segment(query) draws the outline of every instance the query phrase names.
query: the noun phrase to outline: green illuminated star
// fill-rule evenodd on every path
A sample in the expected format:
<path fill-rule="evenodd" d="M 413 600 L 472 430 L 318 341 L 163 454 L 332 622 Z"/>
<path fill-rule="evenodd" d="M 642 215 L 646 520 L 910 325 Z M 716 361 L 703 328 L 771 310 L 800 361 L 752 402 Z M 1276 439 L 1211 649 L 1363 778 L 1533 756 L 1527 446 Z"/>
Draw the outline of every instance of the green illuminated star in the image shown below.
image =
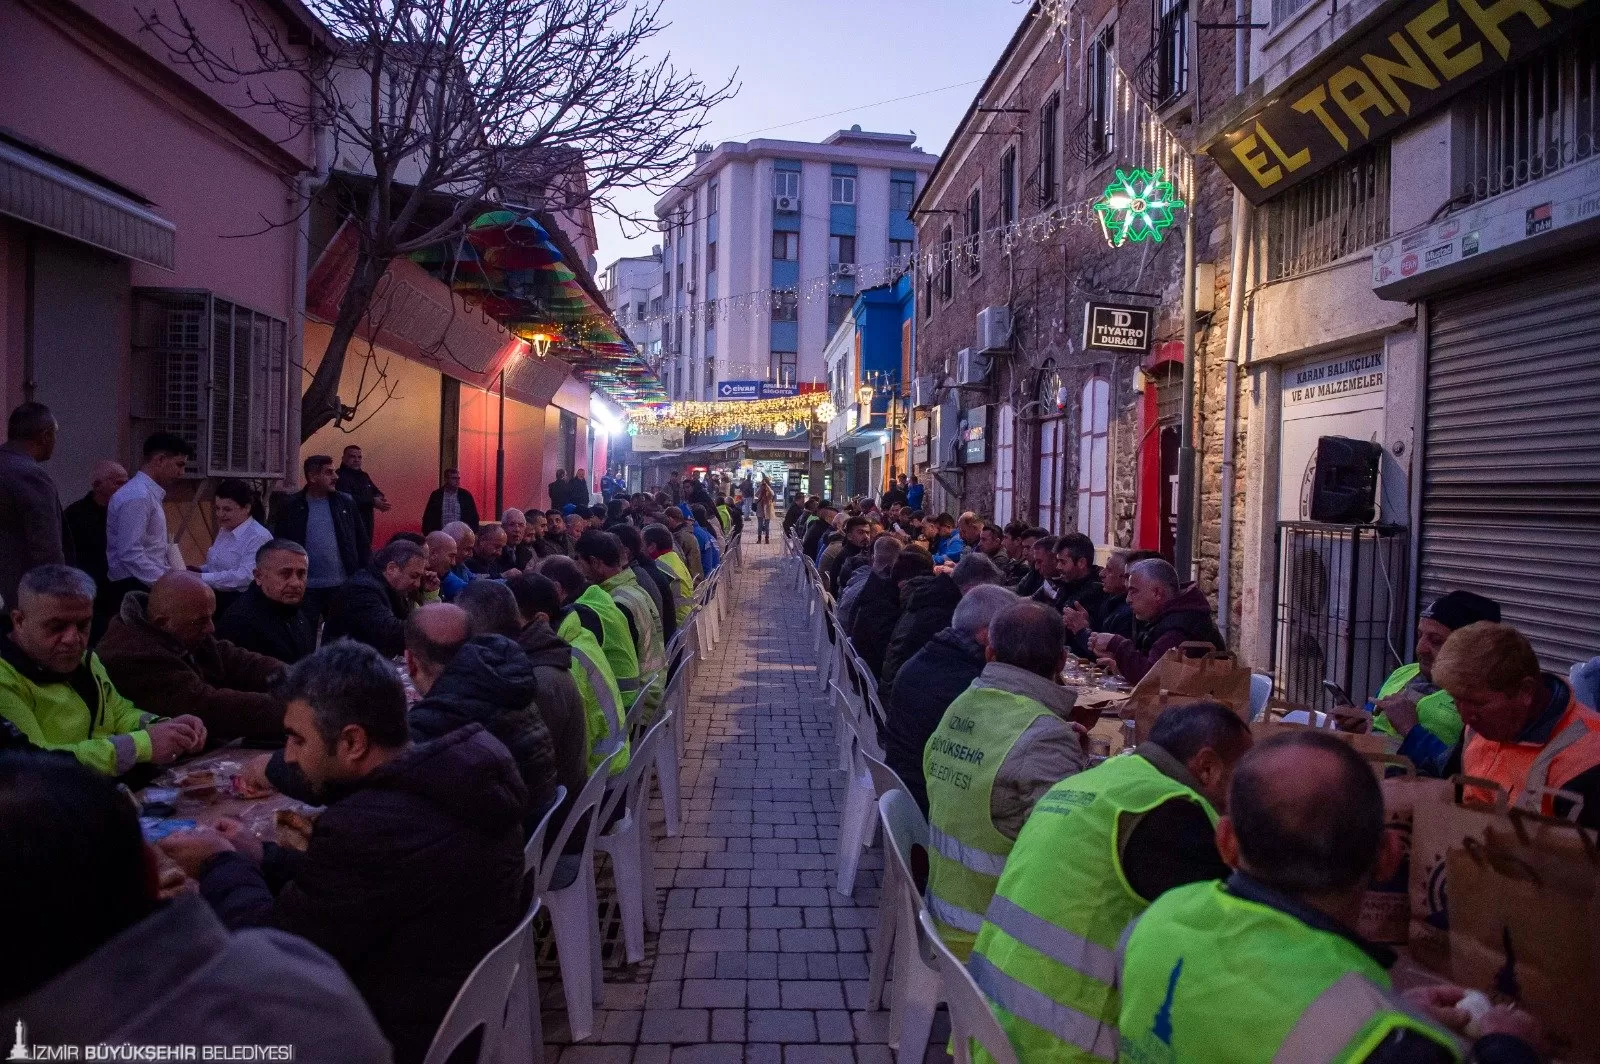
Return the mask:
<path fill-rule="evenodd" d="M 1151 173 L 1140 168 L 1128 173 L 1119 168 L 1112 183 L 1108 185 L 1102 198 L 1094 204 L 1106 236 L 1112 247 L 1119 247 L 1129 240 L 1138 241 L 1153 240 L 1160 243 L 1164 231 L 1174 223 L 1173 210 L 1187 206 L 1177 196 L 1163 169 L 1157 168 Z"/>

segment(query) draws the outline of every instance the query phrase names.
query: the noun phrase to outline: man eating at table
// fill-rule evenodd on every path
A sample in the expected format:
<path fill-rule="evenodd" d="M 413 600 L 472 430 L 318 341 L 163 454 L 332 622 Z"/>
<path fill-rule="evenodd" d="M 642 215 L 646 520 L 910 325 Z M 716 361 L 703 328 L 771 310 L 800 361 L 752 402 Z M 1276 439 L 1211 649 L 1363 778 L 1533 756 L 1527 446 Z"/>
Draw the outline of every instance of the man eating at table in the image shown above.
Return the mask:
<path fill-rule="evenodd" d="M 86 766 L 108 775 L 123 775 L 140 763 L 166 764 L 205 745 L 206 727 L 196 716 L 184 715 L 167 720 L 145 712 L 117 691 L 96 654 L 87 649 L 96 591 L 93 579 L 81 571 L 64 565 L 45 565 L 29 571 L 20 581 L 17 607 L 10 614 L 10 631 L 0 639 L 0 714 L 37 747 L 70 753 Z"/>
<path fill-rule="evenodd" d="M 290 668 L 275 689 L 285 706 L 286 757 L 325 805 L 303 855 L 261 843 L 237 821 L 166 837 L 161 848 L 190 875 L 228 928 L 273 927 L 299 934 L 338 959 L 361 991 L 402 1064 L 420 1061 L 459 988 L 481 958 L 515 927 L 522 913 L 523 814 L 528 794 L 507 748 L 476 723 L 419 745 L 409 742 L 404 688 L 392 663 L 367 645 L 339 640 Z"/>

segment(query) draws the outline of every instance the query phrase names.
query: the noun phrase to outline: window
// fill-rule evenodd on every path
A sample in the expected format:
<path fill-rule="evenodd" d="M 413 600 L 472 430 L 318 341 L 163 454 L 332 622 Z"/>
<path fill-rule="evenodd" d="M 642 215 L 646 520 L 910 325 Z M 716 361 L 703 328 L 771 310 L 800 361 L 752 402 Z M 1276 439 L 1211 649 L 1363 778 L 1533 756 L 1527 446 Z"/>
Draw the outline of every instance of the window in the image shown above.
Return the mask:
<path fill-rule="evenodd" d="M 997 412 L 997 425 L 995 455 L 996 482 L 994 510 L 994 522 L 1002 527 L 1013 519 L 1015 507 L 1015 421 L 1013 408 L 1010 403 L 1000 406 Z"/>
<path fill-rule="evenodd" d="M 1272 0 L 1272 26 L 1277 26 L 1307 6 L 1310 0 Z"/>
<path fill-rule="evenodd" d="M 835 175 L 831 179 L 831 202 L 835 204 L 854 204 L 856 200 L 856 177 Z"/>
<path fill-rule="evenodd" d="M 910 259 L 914 253 L 914 242 L 909 240 L 889 240 L 890 259 L 897 262 L 904 262 Z"/>
<path fill-rule="evenodd" d="M 1014 146 L 1007 149 L 1002 155 L 1000 165 L 1000 188 L 1001 222 L 1007 226 L 1017 221 L 1017 150 Z"/>
<path fill-rule="evenodd" d="M 1079 439 L 1077 529 L 1098 545 L 1107 543 L 1108 536 L 1109 454 L 1110 383 L 1104 378 L 1095 377 L 1086 382 L 1082 389 L 1079 416 Z"/>
<path fill-rule="evenodd" d="M 1104 28 L 1090 44 L 1086 65 L 1087 87 L 1088 154 L 1091 160 L 1106 156 L 1114 150 L 1113 117 L 1115 78 L 1113 69 L 1115 64 L 1115 23 Z"/>
<path fill-rule="evenodd" d="M 1336 261 L 1388 238 L 1390 174 L 1388 142 L 1381 143 L 1344 159 L 1321 174 L 1276 197 L 1262 208 L 1256 225 L 1264 243 L 1264 274 L 1268 281 L 1299 275 Z"/>
<path fill-rule="evenodd" d="M 934 304 L 934 275 L 932 269 L 926 269 L 923 275 L 923 298 L 924 320 L 932 320 Z"/>
<path fill-rule="evenodd" d="M 685 275 L 685 267 L 684 263 L 680 261 L 677 266 L 677 287 L 680 291 L 684 289 Z"/>
<path fill-rule="evenodd" d="M 775 197 L 781 197 L 798 198 L 800 173 L 794 170 L 775 170 L 773 177 L 773 193 Z"/>
<path fill-rule="evenodd" d="M 830 237 L 829 253 L 830 257 L 830 264 L 852 264 L 856 262 L 855 245 L 855 236 L 838 235 Z"/>
<path fill-rule="evenodd" d="M 953 272 L 954 246 L 952 227 L 947 225 L 943 228 L 941 243 L 940 294 L 943 299 L 948 300 L 952 298 L 953 290 L 952 276 Z"/>
<path fill-rule="evenodd" d="M 977 275 L 981 268 L 981 234 L 982 228 L 981 189 L 976 188 L 971 191 L 967 202 L 966 215 L 965 245 L 967 258 L 967 268 L 970 275 Z"/>
<path fill-rule="evenodd" d="M 636 320 L 641 321 L 646 317 L 647 311 L 647 304 L 644 302 L 636 302 L 635 307 L 634 316 Z"/>
<path fill-rule="evenodd" d="M 1065 422 L 1059 418 L 1042 423 L 1038 462 L 1039 503 L 1038 508 L 1038 525 L 1054 533 L 1057 527 L 1061 497 L 1061 479 L 1065 446 Z"/>
<path fill-rule="evenodd" d="M 835 294 L 829 296 L 828 335 L 832 335 L 850 314 L 854 304 L 855 296 L 844 294 Z"/>
<path fill-rule="evenodd" d="M 773 260 L 788 261 L 798 261 L 798 245 L 799 233 L 776 231 L 773 234 Z"/>
<path fill-rule="evenodd" d="M 718 266 L 717 257 L 717 242 L 713 241 L 706 244 L 706 269 L 707 273 L 715 272 Z"/>
<path fill-rule="evenodd" d="M 1050 96 L 1041 110 L 1039 138 L 1040 152 L 1039 185 L 1041 205 L 1053 205 L 1057 199 L 1057 167 L 1060 100 L 1058 93 Z"/>
<path fill-rule="evenodd" d="M 1156 0 L 1156 25 L 1157 40 L 1155 97 L 1158 103 L 1164 103 L 1182 94 L 1187 90 L 1189 73 L 1187 40 L 1188 28 L 1189 0 Z"/>
<path fill-rule="evenodd" d="M 773 292 L 772 315 L 772 320 L 780 322 L 792 322 L 797 321 L 797 293 L 793 290 L 777 290 Z"/>
<path fill-rule="evenodd" d="M 1555 50 L 1547 50 L 1488 79 L 1471 97 L 1465 109 L 1466 145 L 1454 190 L 1465 202 L 1476 202 L 1501 194 L 1593 158 L 1600 146 L 1600 30 L 1589 30 Z"/>
<path fill-rule="evenodd" d="M 908 214 L 915 199 L 915 180 L 893 180 L 890 187 L 890 210 Z"/>
<path fill-rule="evenodd" d="M 286 323 L 200 291 L 139 288 L 134 291 L 134 357 L 138 366 L 132 406 L 137 435 L 159 430 L 174 432 L 196 448 L 191 472 L 213 477 L 281 478 L 288 460 Z M 444 317 L 432 324 L 447 326 L 449 312 L 426 301 L 406 298 L 407 288 L 402 289 L 389 297 L 409 314 L 430 315 L 430 307 Z"/>
<path fill-rule="evenodd" d="M 713 180 L 708 184 L 707 199 L 707 217 L 715 216 L 718 212 L 719 192 L 719 181 Z"/>
<path fill-rule="evenodd" d="M 771 352 L 771 372 L 774 382 L 781 386 L 791 386 L 797 384 L 797 352 Z"/>

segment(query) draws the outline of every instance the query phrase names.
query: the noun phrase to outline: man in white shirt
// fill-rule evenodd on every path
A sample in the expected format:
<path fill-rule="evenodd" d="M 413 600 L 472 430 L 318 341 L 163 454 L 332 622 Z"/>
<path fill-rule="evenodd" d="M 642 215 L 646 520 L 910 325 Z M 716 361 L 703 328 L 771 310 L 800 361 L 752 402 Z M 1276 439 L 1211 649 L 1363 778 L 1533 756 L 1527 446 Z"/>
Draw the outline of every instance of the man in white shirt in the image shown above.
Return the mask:
<path fill-rule="evenodd" d="M 128 591 L 149 589 L 170 567 L 169 537 L 163 504 L 167 491 L 181 479 L 193 450 L 183 438 L 167 432 L 157 432 L 146 438 L 142 449 L 143 463 L 137 473 L 111 497 L 107 515 L 107 570 L 116 603 Z"/>
<path fill-rule="evenodd" d="M 229 478 L 218 485 L 213 502 L 213 513 L 217 526 L 217 532 L 200 575 L 205 583 L 218 593 L 218 614 L 253 582 L 257 551 L 273 538 L 272 533 L 254 519 L 251 513 L 253 498 L 249 485 L 242 480 Z"/>

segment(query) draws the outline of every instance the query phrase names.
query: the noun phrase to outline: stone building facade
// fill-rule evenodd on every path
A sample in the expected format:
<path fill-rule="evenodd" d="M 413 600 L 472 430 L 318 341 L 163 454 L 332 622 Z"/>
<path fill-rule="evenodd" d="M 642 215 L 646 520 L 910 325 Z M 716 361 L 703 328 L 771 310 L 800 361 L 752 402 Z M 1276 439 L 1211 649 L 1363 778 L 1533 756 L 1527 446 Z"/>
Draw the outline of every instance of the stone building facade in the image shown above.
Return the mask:
<path fill-rule="evenodd" d="M 1232 186 L 1207 158 L 1190 156 L 1196 120 L 1234 96 L 1233 37 L 1226 31 L 1203 31 L 1198 50 L 1186 44 L 1194 23 L 1234 22 L 1232 3 L 1204 0 L 1195 14 L 1180 4 L 1087 0 L 1058 18 L 1033 4 L 969 108 L 914 208 L 918 231 L 916 359 L 909 466 L 929 486 L 930 507 L 1035 522 L 1058 534 L 1081 529 L 1102 545 L 1171 550 L 1182 370 L 1183 210 L 1157 241 L 1130 241 L 1113 248 L 1092 207 L 1121 170 L 1165 164 L 1194 215 L 1198 286 L 1195 342 L 1197 483 L 1195 572 L 1208 595 L 1217 589 L 1220 542 L 1224 384 Z M 1089 302 L 1150 307 L 1154 334 L 1148 353 L 1085 350 L 1084 319 Z M 992 307 L 1010 311 L 1010 341 L 983 363 L 979 313 Z M 1246 468 L 1242 433 L 1234 468 Z M 1243 499 L 1243 474 L 1230 487 Z M 963 371 L 961 351 L 978 364 Z"/>

